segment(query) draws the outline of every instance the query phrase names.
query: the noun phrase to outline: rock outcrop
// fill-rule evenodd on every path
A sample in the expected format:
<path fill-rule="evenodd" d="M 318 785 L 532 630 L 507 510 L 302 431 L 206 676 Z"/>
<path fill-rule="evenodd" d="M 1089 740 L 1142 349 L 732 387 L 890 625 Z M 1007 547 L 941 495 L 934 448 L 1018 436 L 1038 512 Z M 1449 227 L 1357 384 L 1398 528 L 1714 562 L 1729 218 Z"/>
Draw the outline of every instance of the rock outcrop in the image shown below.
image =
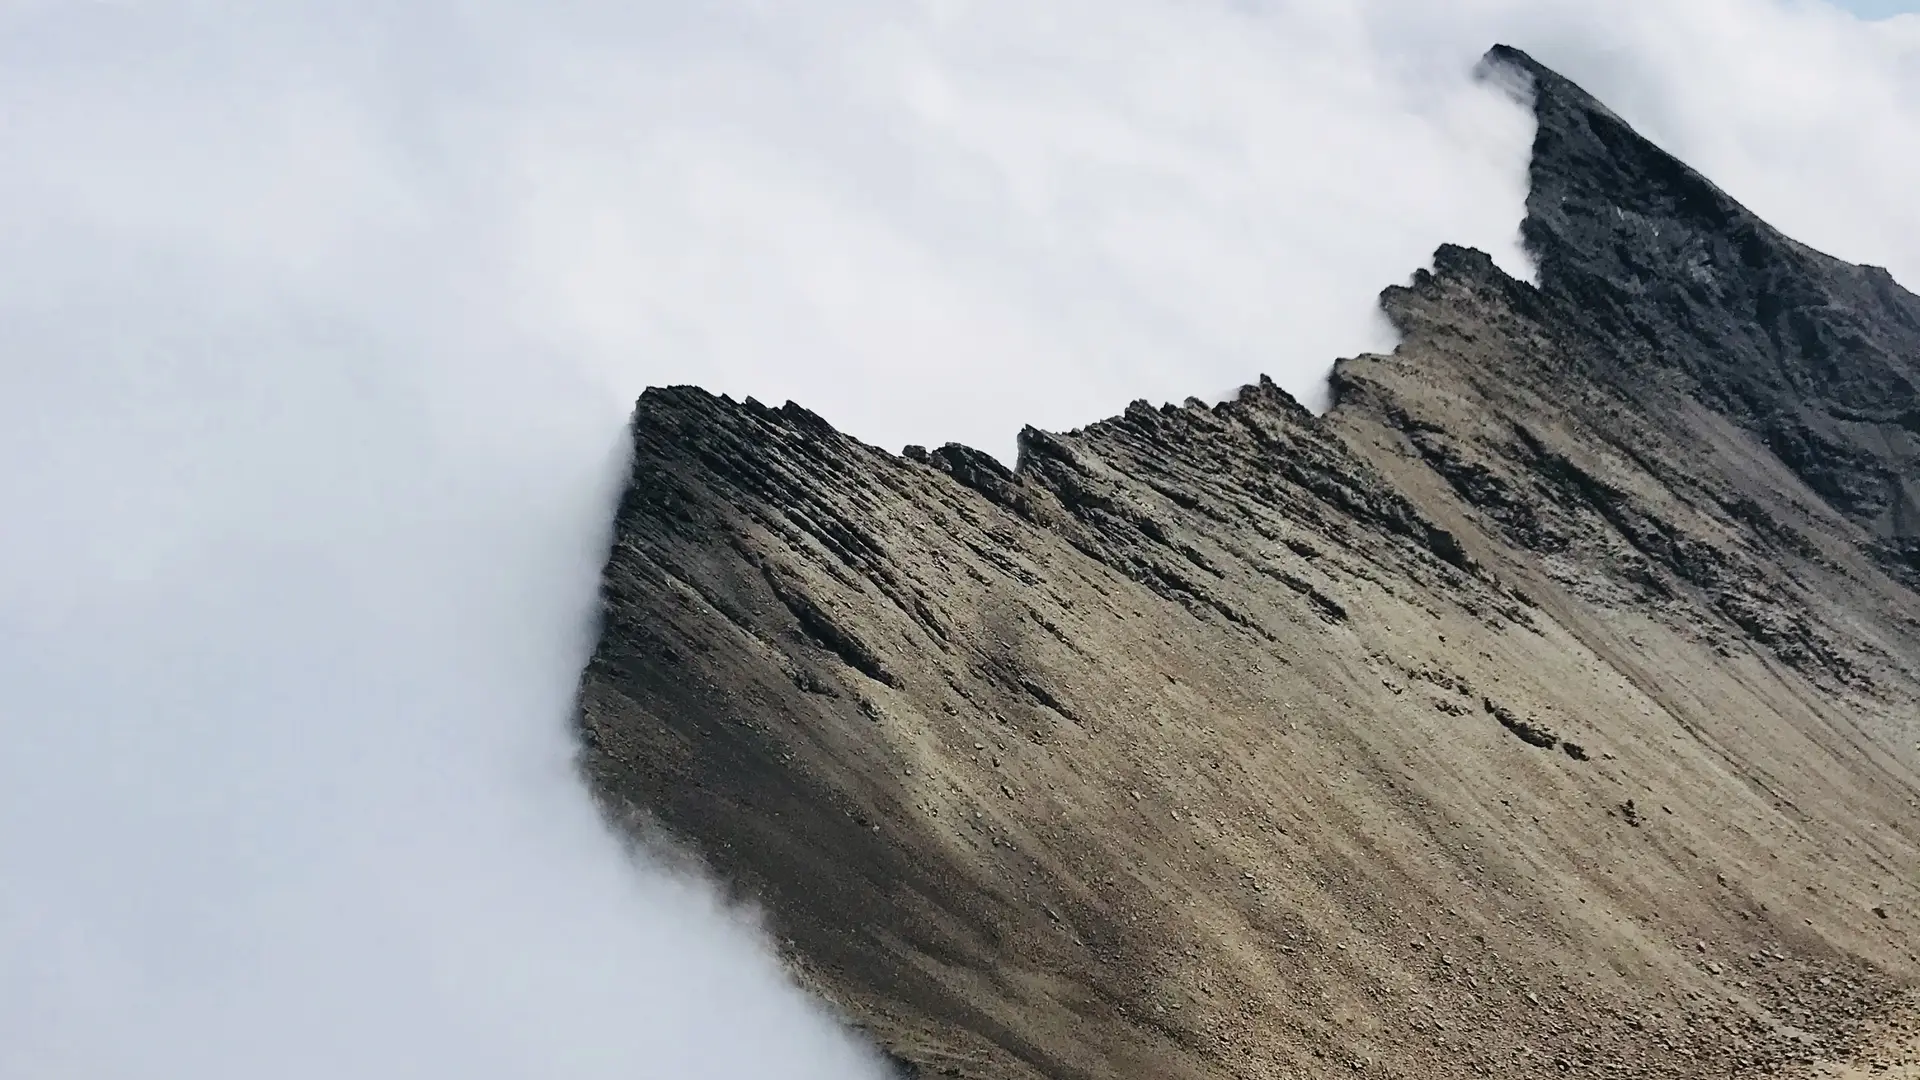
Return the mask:
<path fill-rule="evenodd" d="M 1525 231 L 1540 285 L 1510 279 L 1480 252 L 1451 247 L 1381 302 L 1405 338 L 1394 354 L 1341 361 L 1323 417 L 1264 380 L 1221 405 L 1147 406 L 1069 434 L 1024 431 L 1015 470 L 959 445 L 895 455 L 840 434 L 814 414 L 680 388 L 648 390 L 633 416 L 634 460 L 604 578 L 605 629 L 580 686 L 584 767 L 611 814 L 635 830 L 665 829 L 758 906 L 796 973 L 915 1075 L 1064 1080 L 1341 1075 L 1448 1077 L 1769 1075 L 1793 1063 L 1841 1053 L 1920 973 L 1920 305 L 1882 270 L 1846 265 L 1785 238 L 1551 70 L 1503 47 L 1487 63 L 1526 79 L 1540 120 Z"/>

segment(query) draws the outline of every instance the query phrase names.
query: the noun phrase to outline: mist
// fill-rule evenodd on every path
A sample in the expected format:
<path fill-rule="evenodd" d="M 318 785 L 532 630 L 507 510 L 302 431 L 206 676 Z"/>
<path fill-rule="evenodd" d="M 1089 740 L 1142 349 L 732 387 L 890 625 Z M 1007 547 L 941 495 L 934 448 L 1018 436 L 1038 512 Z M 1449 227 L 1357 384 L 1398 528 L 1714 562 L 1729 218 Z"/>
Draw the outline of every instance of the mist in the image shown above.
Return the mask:
<path fill-rule="evenodd" d="M 1570 2 L 1102 3 L 546 4 L 0 3 L 0 827 L 0 1077 L 879 1077 L 874 1055 L 788 980 L 751 911 L 604 830 L 572 763 L 571 693 L 595 631 L 595 595 L 632 401 L 646 385 L 685 382 L 774 402 L 792 397 L 881 446 L 963 440 L 1007 457 L 1020 424 L 1072 428 L 1143 399 L 1218 394 L 1265 371 L 1312 404 L 1334 357 L 1394 346 L 1373 299 L 1448 241 L 1481 246 L 1515 275 L 1531 272 L 1518 241 L 1531 119 L 1470 70 L 1496 39 L 1530 49 L 1802 241 L 1920 282 L 1920 19 L 1865 23 L 1825 5 L 1746 0 L 1580 6 Z"/>

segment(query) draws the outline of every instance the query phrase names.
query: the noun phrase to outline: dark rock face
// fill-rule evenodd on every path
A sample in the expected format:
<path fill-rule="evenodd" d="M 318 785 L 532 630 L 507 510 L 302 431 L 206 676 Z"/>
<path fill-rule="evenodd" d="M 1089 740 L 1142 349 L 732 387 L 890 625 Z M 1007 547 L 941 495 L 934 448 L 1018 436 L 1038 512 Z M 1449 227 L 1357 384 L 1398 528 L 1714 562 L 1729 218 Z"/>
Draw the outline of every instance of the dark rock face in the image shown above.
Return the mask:
<path fill-rule="evenodd" d="M 1506 277 L 1481 253 L 1453 247 L 1381 302 L 1406 339 L 1396 352 L 1338 364 L 1331 412 L 1316 418 L 1264 379 L 1223 405 L 1136 406 L 1079 432 L 1023 432 L 1017 469 L 958 445 L 896 456 L 847 438 L 801 407 L 737 403 L 689 388 L 647 391 L 634 414 L 635 459 L 604 578 L 605 630 L 580 687 L 584 767 L 613 817 L 637 829 L 662 826 L 761 907 L 796 974 L 884 1047 L 904 1075 L 986 1077 L 1757 1075 L 1837 1052 L 1920 971 L 1909 912 L 1920 909 L 1920 528 L 1914 509 L 1920 303 L 1879 271 L 1846 266 L 1782 237 L 1564 80 L 1510 49 L 1488 59 L 1531 80 L 1541 121 L 1525 235 L 1541 267 L 1539 288 Z"/>
<path fill-rule="evenodd" d="M 1582 90 L 1513 49 L 1495 48 L 1488 61 L 1526 72 L 1534 85 L 1539 123 L 1524 236 L 1539 261 L 1542 290 L 1572 303 L 1568 318 L 1583 320 L 1604 345 L 1595 360 L 1610 380 L 1627 387 L 1662 370 L 1684 373 L 1688 393 L 1754 434 L 1816 494 L 1883 542 L 1881 555 L 1910 574 L 1920 532 L 1920 299 L 1900 288 L 1884 269 L 1845 264 L 1782 236 L 1697 173 L 1644 140 Z"/>

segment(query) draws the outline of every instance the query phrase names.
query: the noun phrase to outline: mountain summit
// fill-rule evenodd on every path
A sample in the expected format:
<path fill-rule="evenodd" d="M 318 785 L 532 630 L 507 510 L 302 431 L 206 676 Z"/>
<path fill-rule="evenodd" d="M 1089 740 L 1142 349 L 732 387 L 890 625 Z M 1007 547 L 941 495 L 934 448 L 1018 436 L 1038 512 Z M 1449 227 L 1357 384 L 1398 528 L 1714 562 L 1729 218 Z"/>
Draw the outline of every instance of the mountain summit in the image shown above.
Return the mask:
<path fill-rule="evenodd" d="M 1023 431 L 1017 469 L 960 445 L 892 454 L 847 437 L 804 408 L 733 401 L 687 387 L 647 390 L 633 416 L 634 459 L 604 577 L 604 628 L 579 690 L 583 766 L 611 816 L 639 834 L 664 829 L 758 907 L 795 973 L 912 1075 L 1063 1080 L 1310 1077 L 1762 1076 L 1851 1054 L 1902 1017 L 1920 962 L 1920 302 L 1881 270 L 1847 265 L 1785 238 L 1568 81 L 1516 50 L 1496 47 L 1486 63 L 1528 84 L 1539 119 L 1524 235 L 1540 284 L 1511 279 L 1480 252 L 1454 247 L 1381 299 L 1404 344 L 1335 366 L 1332 409 L 1317 418 L 1264 378 L 1221 405 L 1148 406 L 1067 434 Z"/>
<path fill-rule="evenodd" d="M 1876 555 L 1911 582 L 1920 571 L 1920 322 L 1920 299 L 1900 288 L 1885 269 L 1844 264 L 1785 237 L 1684 164 L 1650 144 L 1584 91 L 1516 50 L 1496 46 L 1486 61 L 1523 73 L 1533 85 L 1538 123 L 1523 236 L 1539 265 L 1542 291 L 1574 302 L 1596 336 L 1607 339 L 1615 376 L 1677 368 L 1694 396 L 1756 436 L 1824 501 L 1881 539 Z"/>

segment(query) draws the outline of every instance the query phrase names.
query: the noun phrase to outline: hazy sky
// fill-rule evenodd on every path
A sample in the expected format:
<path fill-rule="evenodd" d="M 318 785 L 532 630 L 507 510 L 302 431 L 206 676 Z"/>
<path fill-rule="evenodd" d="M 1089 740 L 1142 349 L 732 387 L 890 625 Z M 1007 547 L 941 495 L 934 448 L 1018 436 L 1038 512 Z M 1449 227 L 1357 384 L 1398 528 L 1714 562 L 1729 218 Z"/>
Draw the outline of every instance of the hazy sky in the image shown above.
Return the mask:
<path fill-rule="evenodd" d="M 1920 13 L 1920 4 L 1910 0 L 1840 0 L 1839 6 L 1846 10 L 1868 19 L 1878 19 L 1901 14 Z"/>
<path fill-rule="evenodd" d="M 1373 299 L 1449 240 L 1487 248 L 1515 273 L 1530 118 L 1467 74 L 1494 40 L 1529 48 L 1804 241 L 1920 280 L 1920 19 L 1866 24 L 1824 5 L 1783 0 L 1263 0 L 821 0 L 805 4 L 476 0 L 153 0 L 87 4 L 0 0 L 0 653 L 0 1076 L 160 1080 L 848 1077 L 866 1069 L 864 1052 L 790 987 L 751 922 L 700 883 L 629 858 L 602 828 L 571 770 L 570 695 L 588 644 L 627 407 L 645 385 L 677 381 L 806 405 L 883 446 L 960 439 L 1006 455 L 1021 423 L 1068 428 L 1145 399 L 1219 395 L 1264 371 L 1312 401 L 1334 356 L 1393 346 Z"/>

